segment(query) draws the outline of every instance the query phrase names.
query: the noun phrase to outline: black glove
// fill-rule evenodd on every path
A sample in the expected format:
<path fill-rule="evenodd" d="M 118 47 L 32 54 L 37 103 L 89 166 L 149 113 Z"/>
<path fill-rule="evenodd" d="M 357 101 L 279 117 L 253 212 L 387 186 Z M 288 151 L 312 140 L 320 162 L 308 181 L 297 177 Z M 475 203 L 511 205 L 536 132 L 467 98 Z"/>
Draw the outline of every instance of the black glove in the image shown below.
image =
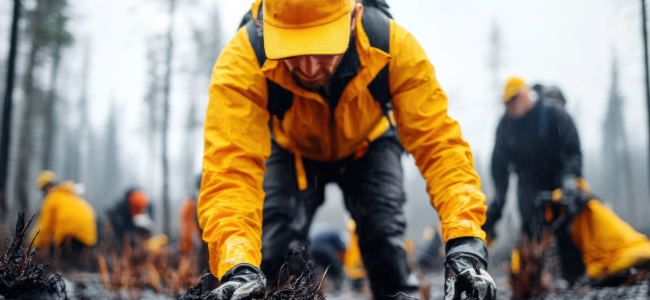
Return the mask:
<path fill-rule="evenodd" d="M 447 242 L 446 249 L 447 257 L 445 263 L 445 293 L 444 300 L 496 300 L 497 292 L 496 286 L 493 280 L 486 270 L 488 256 L 487 247 L 483 241 L 477 238 L 468 237 L 453 239 Z"/>
<path fill-rule="evenodd" d="M 239 264 L 230 270 L 222 277 L 221 286 L 211 292 L 209 296 L 217 296 L 213 299 L 222 300 L 243 300 L 256 298 L 257 299 L 263 299 L 265 295 L 266 279 L 260 269 L 249 264 Z"/>

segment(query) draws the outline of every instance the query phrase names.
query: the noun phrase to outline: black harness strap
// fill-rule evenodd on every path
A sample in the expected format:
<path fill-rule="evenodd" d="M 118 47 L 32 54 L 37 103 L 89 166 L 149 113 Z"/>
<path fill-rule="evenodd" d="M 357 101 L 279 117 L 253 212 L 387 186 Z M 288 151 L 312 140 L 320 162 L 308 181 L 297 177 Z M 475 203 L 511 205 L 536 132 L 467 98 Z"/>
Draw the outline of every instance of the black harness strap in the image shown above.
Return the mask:
<path fill-rule="evenodd" d="M 379 49 L 389 54 L 390 33 L 389 14 L 386 7 L 376 7 L 372 6 L 364 7 L 362 22 L 363 27 L 369 39 L 371 46 Z M 293 93 L 267 78 L 268 92 L 268 98 L 267 109 L 272 116 L 275 115 L 279 120 L 283 119 L 285 112 L 291 108 L 293 101 Z M 242 21 L 243 26 L 246 26 L 250 41 L 261 69 L 267 59 L 265 52 L 264 45 L 263 28 L 256 23 L 263 24 L 263 5 L 260 5 L 257 21 L 253 19 L 251 12 L 247 13 Z M 383 114 L 388 116 L 388 111 L 393 110 L 390 103 L 391 97 L 389 83 L 389 68 L 387 64 L 372 81 L 368 86 L 369 91 L 375 100 L 381 104 Z"/>
<path fill-rule="evenodd" d="M 364 10 L 369 7 L 377 8 L 377 9 L 381 10 L 382 13 L 388 17 L 388 18 L 393 19 L 393 18 L 389 11 L 389 7 L 385 0 L 363 0 L 362 2 L 364 9 Z"/>
<path fill-rule="evenodd" d="M 267 108 L 272 117 L 274 114 L 280 120 L 282 120 L 286 111 L 292 106 L 293 100 L 293 93 L 267 78 L 268 96 Z M 249 36 L 249 40 L 255 52 L 260 68 L 262 67 L 267 59 L 264 46 L 263 28 L 257 24 L 263 22 L 263 15 L 262 4 L 259 8 L 257 21 L 251 18 L 245 25 Z"/>
<path fill-rule="evenodd" d="M 383 51 L 389 54 L 390 34 L 390 28 L 389 17 L 383 11 L 378 8 L 372 7 L 366 7 L 364 11 L 362 22 L 363 27 L 369 39 L 370 45 Z M 368 86 L 370 92 L 374 99 L 380 103 L 383 112 L 387 117 L 388 111 L 392 110 L 390 101 L 392 97 L 389 84 L 389 65 L 387 64 L 371 82 Z"/>

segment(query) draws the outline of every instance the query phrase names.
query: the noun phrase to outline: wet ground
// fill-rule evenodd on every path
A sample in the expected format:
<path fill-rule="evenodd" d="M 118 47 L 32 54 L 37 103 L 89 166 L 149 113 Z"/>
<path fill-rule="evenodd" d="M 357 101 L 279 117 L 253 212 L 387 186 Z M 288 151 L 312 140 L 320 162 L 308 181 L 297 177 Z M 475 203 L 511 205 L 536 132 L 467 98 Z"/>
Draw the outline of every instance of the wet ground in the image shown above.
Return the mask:
<path fill-rule="evenodd" d="M 540 296 L 535 297 L 532 299 L 547 300 L 620 300 L 645 300 L 650 299 L 650 280 L 646 280 L 635 285 L 631 286 L 597 288 L 579 287 L 571 289 L 560 289 L 552 290 L 548 293 Z M 431 275 L 422 280 L 422 284 L 430 284 L 429 300 L 439 300 L 443 299 L 444 293 L 443 286 L 444 282 L 442 273 Z M 499 277 L 494 279 L 498 287 L 498 300 L 508 299 L 512 299 L 512 292 L 510 287 L 507 283 L 505 277 Z M 350 299 L 357 300 L 364 300 L 368 299 L 366 295 L 357 293 L 347 292 L 343 292 L 334 297 L 328 297 L 327 300 L 346 300 Z M 420 295 L 411 295 L 417 298 L 423 300 Z"/>
<path fill-rule="evenodd" d="M 176 297 L 158 294 L 149 289 L 141 291 L 131 291 L 125 290 L 109 291 L 103 288 L 98 275 L 91 273 L 70 275 L 65 279 L 68 299 L 129 299 L 162 300 L 176 299 Z M 555 300 L 581 299 L 586 300 L 611 300 L 620 299 L 625 300 L 650 299 L 650 279 L 630 286 L 610 287 L 600 288 L 578 287 L 570 289 L 556 289 L 532 299 Z M 443 273 L 436 273 L 428 276 L 422 280 L 423 285 L 429 285 L 429 300 L 438 300 L 443 298 Z M 368 296 L 363 293 L 357 293 L 348 290 L 327 297 L 328 300 L 367 300 Z M 496 277 L 495 281 L 499 290 L 497 299 L 511 299 L 511 290 L 504 277 Z M 419 299 L 424 300 L 420 295 L 411 295 Z M 1 295 L 0 299 L 4 299 Z"/>
<path fill-rule="evenodd" d="M 571 289 L 563 288 L 552 289 L 547 293 L 532 299 L 557 300 L 571 300 L 575 299 L 594 300 L 608 300 L 623 299 L 627 300 L 646 299 L 650 299 L 650 281 L 646 280 L 633 286 L 607 287 L 601 288 L 577 287 Z M 506 283 L 506 277 L 494 278 L 498 288 L 498 299 L 511 299 L 512 293 L 510 286 Z M 441 274 L 433 278 L 431 291 L 429 299 L 443 299 L 443 278 Z"/>

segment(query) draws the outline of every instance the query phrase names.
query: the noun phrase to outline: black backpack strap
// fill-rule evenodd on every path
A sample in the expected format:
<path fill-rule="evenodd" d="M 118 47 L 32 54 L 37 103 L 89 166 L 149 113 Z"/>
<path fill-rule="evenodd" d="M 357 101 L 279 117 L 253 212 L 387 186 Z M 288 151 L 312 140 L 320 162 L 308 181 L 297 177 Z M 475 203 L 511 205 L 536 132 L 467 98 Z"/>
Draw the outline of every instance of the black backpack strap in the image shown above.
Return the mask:
<path fill-rule="evenodd" d="M 371 46 L 379 49 L 389 54 L 390 34 L 390 25 L 389 21 L 390 15 L 387 10 L 372 6 L 364 7 L 362 22 L 363 28 L 367 35 Z M 389 84 L 389 65 L 387 64 L 371 82 L 368 86 L 370 92 L 374 99 L 380 103 L 384 114 L 388 117 L 388 112 L 392 110 L 390 101 L 392 97 Z M 384 2 L 385 8 L 389 7 Z"/>
<path fill-rule="evenodd" d="M 245 26 L 249 22 L 253 19 L 251 10 L 250 12 L 249 10 L 244 16 L 241 21 L 239 26 L 238 29 Z"/>
<path fill-rule="evenodd" d="M 393 19 L 392 15 L 389 12 L 389 7 L 385 0 L 363 0 L 362 3 L 364 7 L 364 9 L 370 7 L 376 8 L 380 10 L 385 15 L 392 19 Z"/>
<path fill-rule="evenodd" d="M 293 93 L 274 82 L 268 79 L 267 78 L 268 94 L 267 108 L 272 117 L 274 114 L 280 120 L 282 120 L 286 111 L 292 106 L 293 98 Z M 249 40 L 252 46 L 261 69 L 267 59 L 265 52 L 264 43 L 263 31 L 261 26 L 258 26 L 257 22 L 261 23 L 263 20 L 263 15 L 262 4 L 260 7 L 257 20 L 252 19 L 252 15 L 250 12 L 246 15 L 249 16 L 249 20 L 246 24 Z"/>
<path fill-rule="evenodd" d="M 263 33 L 262 27 L 260 27 L 256 24 L 255 20 L 251 20 L 245 25 L 248 33 L 249 41 L 254 51 L 260 67 L 261 69 L 267 59 L 265 52 L 264 46 L 264 42 Z"/>
<path fill-rule="evenodd" d="M 366 0 L 368 7 L 364 7 L 364 14 L 362 20 L 362 25 L 370 41 L 370 45 L 383 51 L 389 54 L 390 32 L 390 27 L 389 18 L 392 18 L 388 11 L 388 5 L 382 0 Z M 280 121 L 282 120 L 286 111 L 292 106 L 293 98 L 293 93 L 285 89 L 271 80 L 267 79 L 268 91 L 268 99 L 267 108 L 271 115 L 276 115 Z M 391 102 L 392 96 L 390 93 L 389 80 L 389 68 L 388 63 L 371 82 L 368 86 L 369 91 L 375 100 L 379 102 L 382 108 L 383 114 L 388 118 L 388 112 L 392 110 Z M 252 17 L 252 13 L 248 12 L 242 21 L 249 20 L 244 24 L 247 28 L 249 39 L 261 68 L 267 59 L 265 54 L 263 33 L 262 27 L 257 25 L 256 21 Z M 260 5 L 257 21 L 263 23 L 263 5 Z"/>
<path fill-rule="evenodd" d="M 291 108 L 293 101 L 293 93 L 267 78 L 268 94 L 268 99 L 267 108 L 272 117 L 274 114 L 281 121 L 283 120 L 285 112 Z"/>
<path fill-rule="evenodd" d="M 257 20 L 252 18 L 252 13 L 250 10 L 244 17 L 243 21 L 249 20 L 242 26 L 246 26 L 250 42 L 255 52 L 260 68 L 262 67 L 267 59 L 264 47 L 263 28 L 257 23 L 262 24 L 263 20 L 263 11 L 262 9 L 263 5 L 260 5 L 258 16 Z"/>

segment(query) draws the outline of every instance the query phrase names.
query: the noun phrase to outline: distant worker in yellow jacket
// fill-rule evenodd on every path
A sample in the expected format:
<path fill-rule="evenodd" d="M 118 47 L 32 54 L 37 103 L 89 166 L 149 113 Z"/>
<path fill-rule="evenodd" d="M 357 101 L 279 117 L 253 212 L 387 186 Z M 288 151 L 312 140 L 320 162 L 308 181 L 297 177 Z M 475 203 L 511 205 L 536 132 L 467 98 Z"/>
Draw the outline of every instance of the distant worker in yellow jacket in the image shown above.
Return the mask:
<path fill-rule="evenodd" d="M 52 247 L 61 247 L 63 259 L 75 260 L 79 259 L 78 255 L 86 248 L 94 246 L 97 242 L 97 228 L 95 211 L 89 203 L 75 193 L 75 185 L 71 180 L 56 185 L 56 175 L 50 171 L 41 171 L 36 180 L 37 187 L 45 194 L 36 223 L 32 232 L 33 237 L 39 229 L 40 231 L 34 242 L 34 246 L 45 249 Z"/>
<path fill-rule="evenodd" d="M 337 183 L 342 190 L 346 207 L 356 222 L 360 248 L 375 300 L 398 299 L 417 292 L 418 283 L 408 266 L 403 240 L 406 221 L 402 207 L 405 201 L 401 156 L 404 150 L 412 155 L 426 180 L 431 204 L 438 210 L 447 251 L 447 295 L 450 299 L 463 293 L 481 299 L 495 299 L 495 284 L 486 271 L 488 255 L 481 226 L 485 220 L 485 199 L 469 145 L 462 137 L 459 124 L 447 114 L 448 100 L 437 80 L 433 66 L 414 37 L 391 18 L 385 1 L 325 0 L 258 0 L 236 34 L 223 50 L 214 67 L 210 87 L 204 135 L 203 183 L 198 204 L 198 216 L 204 239 L 209 245 L 211 271 L 224 283 L 214 292 L 221 299 L 243 299 L 263 295 L 266 286 L 275 288 L 280 270 L 291 247 L 306 245 L 311 220 L 323 201 L 326 183 Z"/>

